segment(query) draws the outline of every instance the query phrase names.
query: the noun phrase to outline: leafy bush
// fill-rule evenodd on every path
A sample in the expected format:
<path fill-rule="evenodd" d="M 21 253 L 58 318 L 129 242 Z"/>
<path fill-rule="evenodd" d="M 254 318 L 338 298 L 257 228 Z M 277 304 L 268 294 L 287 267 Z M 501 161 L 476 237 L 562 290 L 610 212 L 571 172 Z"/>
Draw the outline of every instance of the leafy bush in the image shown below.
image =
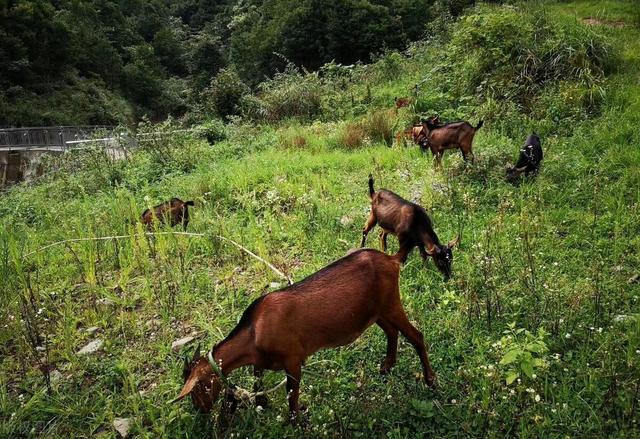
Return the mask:
<path fill-rule="evenodd" d="M 303 120 L 309 120 L 320 114 L 323 94 L 322 84 L 317 73 L 302 71 L 290 63 L 285 70 L 276 74 L 272 79 L 267 80 L 260 85 L 260 91 L 257 98 L 245 100 L 245 105 L 250 104 L 251 108 L 244 114 L 256 117 L 272 122 L 279 121 L 290 118 L 295 118 Z"/>
<path fill-rule="evenodd" d="M 213 119 L 200 125 L 197 129 L 198 134 L 203 138 L 205 138 L 209 144 L 213 144 L 221 141 L 227 139 L 226 128 L 223 122 L 219 119 Z"/>
<path fill-rule="evenodd" d="M 221 117 L 226 117 L 232 115 L 236 115 L 240 113 L 240 104 L 242 97 L 250 93 L 250 89 L 240 78 L 234 69 L 223 69 L 213 78 L 209 87 L 203 91 L 202 95 L 205 106 L 214 114 Z"/>

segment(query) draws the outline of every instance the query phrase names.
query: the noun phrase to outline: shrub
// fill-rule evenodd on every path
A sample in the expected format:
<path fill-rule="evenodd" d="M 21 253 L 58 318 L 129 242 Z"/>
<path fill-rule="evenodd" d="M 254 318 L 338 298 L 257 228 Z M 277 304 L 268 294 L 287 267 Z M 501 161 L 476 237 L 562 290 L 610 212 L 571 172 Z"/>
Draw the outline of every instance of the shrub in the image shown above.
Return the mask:
<path fill-rule="evenodd" d="M 597 87 L 609 66 L 610 46 L 604 36 L 573 18 L 556 17 L 552 19 L 540 10 L 532 14 L 515 8 L 501 8 L 485 8 L 464 18 L 456 25 L 446 56 L 446 64 L 443 70 L 443 78 L 457 95 L 475 94 L 500 100 L 514 100 L 524 109 L 530 108 L 533 100 L 545 86 L 569 80 L 588 88 Z"/>
<path fill-rule="evenodd" d="M 322 85 L 317 73 L 309 73 L 289 64 L 284 72 L 277 73 L 272 79 L 267 80 L 260 85 L 259 102 L 252 100 L 247 100 L 253 107 L 251 112 L 254 117 L 258 116 L 270 122 L 275 122 L 290 118 L 296 118 L 302 120 L 309 120 L 321 113 L 321 103 L 323 94 Z"/>
<path fill-rule="evenodd" d="M 197 127 L 197 131 L 200 137 L 205 138 L 209 144 L 213 144 L 221 141 L 226 139 L 226 128 L 223 122 L 219 119 L 213 119 L 209 121 L 204 123 Z"/>
<path fill-rule="evenodd" d="M 228 69 L 222 69 L 212 80 L 210 86 L 203 91 L 202 96 L 205 106 L 208 110 L 220 117 L 225 117 L 240 114 L 240 103 L 243 97 L 250 93 L 250 89 L 240 78 L 234 69 L 230 68 Z"/>

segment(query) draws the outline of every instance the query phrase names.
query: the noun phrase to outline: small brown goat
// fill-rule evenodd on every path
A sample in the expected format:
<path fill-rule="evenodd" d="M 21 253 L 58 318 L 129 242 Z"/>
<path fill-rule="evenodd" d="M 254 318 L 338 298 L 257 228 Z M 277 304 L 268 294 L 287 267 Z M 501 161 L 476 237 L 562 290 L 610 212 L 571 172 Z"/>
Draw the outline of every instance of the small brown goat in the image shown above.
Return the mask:
<path fill-rule="evenodd" d="M 362 233 L 361 247 L 363 248 L 368 234 L 378 223 L 382 229 L 380 237 L 380 243 L 382 251 L 386 252 L 387 245 L 386 240 L 388 234 L 396 235 L 399 240 L 400 249 L 397 255 L 404 264 L 412 249 L 417 246 L 422 256 L 426 260 L 428 256 L 432 257 L 436 266 L 447 279 L 450 277 L 453 258 L 452 250 L 459 242 L 459 237 L 445 245 L 441 245 L 432 225 L 431 221 L 424 208 L 403 198 L 389 190 L 381 189 L 376 192 L 374 188 L 374 180 L 370 174 L 369 179 L 369 195 L 371 199 L 371 209 L 369 217 Z"/>
<path fill-rule="evenodd" d="M 397 114 L 400 108 L 407 107 L 412 103 L 412 99 L 407 97 L 395 97 L 394 100 L 395 109 L 395 113 Z"/>
<path fill-rule="evenodd" d="M 387 255 L 376 250 L 357 250 L 301 281 L 283 289 L 258 298 L 246 309 L 237 325 L 223 341 L 215 345 L 210 353 L 211 360 L 198 355 L 183 368 L 185 383 L 176 401 L 190 394 L 194 405 L 204 413 L 211 410 L 230 372 L 243 366 L 253 365 L 255 375 L 259 378 L 264 370 L 284 370 L 288 376 L 286 385 L 291 418 L 295 421 L 299 410 L 298 400 L 302 366 L 306 358 L 321 349 L 350 344 L 375 322 L 381 327 L 387 338 L 387 352 L 379 370 L 383 374 L 389 372 L 396 362 L 398 333 L 402 333 L 414 347 L 422 364 L 424 379 L 429 386 L 435 386 L 435 375 L 431 368 L 422 334 L 409 321 L 402 306 L 399 290 L 400 260 L 395 256 Z M 209 361 L 216 362 L 216 372 Z"/>
<path fill-rule="evenodd" d="M 481 119 L 476 127 L 465 121 L 448 123 L 441 125 L 436 124 L 433 118 L 421 121 L 426 137 L 425 150 L 428 146 L 435 157 L 439 166 L 441 164 L 442 156 L 445 150 L 450 149 L 459 148 L 466 162 L 471 154 L 471 161 L 473 164 L 474 158 L 472 148 L 472 144 L 475 133 L 484 125 Z"/>
<path fill-rule="evenodd" d="M 397 133 L 396 138 L 397 143 L 400 143 L 402 139 L 403 146 L 406 146 L 406 140 L 411 139 L 414 143 L 418 145 L 423 149 L 427 149 L 427 132 L 425 128 L 424 129 L 424 123 L 419 125 L 415 125 Z M 440 126 L 440 120 L 438 116 L 435 116 L 428 119 L 432 126 Z"/>
<path fill-rule="evenodd" d="M 149 228 L 153 227 L 154 218 L 161 223 L 169 223 L 171 227 L 173 227 L 178 224 L 182 224 L 185 231 L 189 221 L 189 215 L 188 206 L 194 206 L 194 201 L 188 201 L 185 202 L 175 197 L 168 201 L 160 204 L 144 211 L 141 217 L 141 222 Z"/>

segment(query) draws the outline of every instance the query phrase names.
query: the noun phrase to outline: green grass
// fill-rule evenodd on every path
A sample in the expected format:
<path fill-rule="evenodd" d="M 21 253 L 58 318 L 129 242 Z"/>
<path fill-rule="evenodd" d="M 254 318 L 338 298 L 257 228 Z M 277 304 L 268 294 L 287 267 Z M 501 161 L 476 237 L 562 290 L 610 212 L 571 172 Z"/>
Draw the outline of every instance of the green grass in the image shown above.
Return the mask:
<path fill-rule="evenodd" d="M 386 349 L 383 333 L 374 326 L 352 345 L 316 353 L 303 373 L 301 402 L 310 408 L 306 424 L 298 429 L 288 426 L 284 390 L 273 395 L 268 409 L 240 408 L 227 432 L 241 437 L 346 436 L 361 437 L 466 436 L 637 436 L 640 375 L 640 286 L 628 282 L 640 266 L 640 28 L 630 26 L 602 29 L 620 54 L 619 67 L 604 80 L 605 96 L 597 114 L 556 133 L 551 124 L 542 140 L 546 156 L 538 179 L 514 187 L 504 181 L 504 164 L 514 160 L 523 138 L 497 124 L 484 126 L 474 141 L 477 164 L 468 168 L 454 152 L 446 153 L 442 172 L 434 171 L 431 158 L 415 149 L 376 143 L 349 150 L 337 143 L 342 122 L 284 123 L 281 127 L 231 125 L 229 139 L 213 146 L 192 138 L 169 139 L 176 146 L 175 161 L 159 166 L 151 153 L 141 152 L 117 169 L 120 184 L 112 186 L 103 168 L 64 174 L 36 185 L 16 187 L 4 194 L 0 208 L 0 436 L 114 436 L 113 418 L 132 418 L 132 434 L 150 437 L 213 436 L 216 418 L 197 414 L 188 402 L 169 404 L 181 387 L 181 357 L 170 349 L 172 341 L 194 332 L 203 334 L 203 349 L 218 341 L 233 328 L 246 306 L 281 280 L 262 264 L 212 237 L 220 233 L 252 249 L 298 281 L 357 247 L 368 210 L 366 175 L 374 173 L 377 187 L 386 187 L 427 207 L 442 241 L 462 232 L 462 245 L 454 253 L 454 277 L 446 284 L 431 262 L 424 265 L 416 251 L 401 272 L 401 299 L 410 318 L 424 333 L 441 387 L 434 392 L 414 380 L 420 364 L 410 345 L 402 340 L 394 373 L 383 379 L 376 372 Z M 174 196 L 197 201 L 189 231 L 208 234 L 204 239 L 164 235 L 148 241 L 131 222 L 145 207 Z M 545 6 L 553 12 L 581 17 L 596 16 L 601 8 L 606 19 L 625 20 L 634 13 L 630 1 L 554 3 Z M 36 354 L 27 343 L 24 319 L 31 317 L 47 341 L 49 360 L 63 375 L 48 394 L 33 360 Z M 381 81 L 372 98 L 373 105 L 391 105 L 392 97 L 431 68 L 408 58 L 404 74 Z M 131 234 L 135 237 L 117 242 L 81 242 L 24 255 L 58 239 Z M 74 353 L 96 336 L 106 343 L 98 354 L 80 358 Z M 232 378 L 248 389 L 252 382 L 250 370 L 238 370 Z M 280 382 L 282 372 L 268 372 L 266 386 Z M 500 364 L 508 350 L 519 354 L 514 363 Z M 286 141 L 298 135 L 307 140 L 301 147 Z M 33 293 L 33 310 L 18 305 Z M 101 329 L 93 338 L 82 331 L 93 325 Z M 505 384 L 511 371 L 519 371 L 519 380 Z M 375 230 L 367 244 L 378 247 Z M 96 303 L 104 298 L 112 299 L 113 306 Z M 437 102 L 438 89 L 427 97 Z M 531 346 L 542 341 L 547 350 Z M 531 364 L 535 378 L 526 375 Z M 398 241 L 390 238 L 392 252 Z"/>

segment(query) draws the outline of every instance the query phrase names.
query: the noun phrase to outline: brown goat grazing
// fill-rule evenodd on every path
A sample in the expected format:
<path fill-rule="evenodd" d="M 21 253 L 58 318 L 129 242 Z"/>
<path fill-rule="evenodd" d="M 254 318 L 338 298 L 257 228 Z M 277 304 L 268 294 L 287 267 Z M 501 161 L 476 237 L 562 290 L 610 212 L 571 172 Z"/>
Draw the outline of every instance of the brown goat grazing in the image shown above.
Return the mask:
<path fill-rule="evenodd" d="M 395 113 L 397 114 L 399 109 L 404 107 L 408 107 L 412 102 L 412 99 L 407 97 L 395 97 L 394 99 L 395 109 Z"/>
<path fill-rule="evenodd" d="M 450 277 L 453 258 L 452 250 L 459 242 L 459 236 L 446 245 L 441 245 L 432 225 L 431 221 L 424 208 L 403 198 L 389 190 L 381 189 L 376 192 L 374 188 L 374 180 L 370 174 L 369 179 L 369 195 L 371 199 L 371 212 L 362 233 L 361 247 L 363 248 L 368 234 L 378 223 L 382 229 L 380 237 L 380 243 L 382 251 L 386 252 L 387 245 L 386 240 L 388 233 L 398 236 L 400 248 L 396 256 L 404 263 L 412 249 L 417 246 L 420 251 L 422 257 L 426 260 L 428 256 L 432 257 L 436 266 L 446 279 Z"/>
<path fill-rule="evenodd" d="M 425 148 L 428 146 L 435 157 L 439 166 L 440 165 L 444 151 L 448 149 L 459 148 L 465 161 L 467 161 L 470 153 L 472 164 L 474 159 L 472 148 L 472 144 L 475 133 L 484 125 L 481 119 L 476 127 L 465 121 L 448 123 L 440 125 L 434 122 L 433 118 L 421 121 L 427 138 Z"/>
<path fill-rule="evenodd" d="M 428 147 L 427 134 L 423 124 L 415 125 L 397 133 L 396 138 L 398 144 L 402 139 L 403 146 L 406 146 L 406 139 L 411 139 L 415 144 L 419 145 L 421 149 L 425 149 Z M 438 116 L 435 116 L 428 119 L 432 126 L 440 126 L 440 120 Z"/>
<path fill-rule="evenodd" d="M 387 338 L 387 352 L 379 370 L 383 374 L 389 372 L 396 362 L 398 333 L 402 333 L 414 347 L 421 361 L 425 381 L 430 386 L 435 386 L 435 375 L 431 368 L 422 334 L 409 321 L 402 306 L 399 290 L 400 260 L 395 256 L 387 255 L 376 250 L 366 249 L 349 254 L 300 282 L 258 298 L 246 309 L 237 325 L 225 339 L 213 347 L 206 359 L 198 356 L 184 368 L 185 384 L 176 400 L 191 394 L 193 403 L 199 410 L 207 412 L 211 410 L 231 371 L 244 366 L 253 365 L 255 375 L 259 378 L 264 370 L 284 370 L 288 376 L 286 385 L 291 418 L 295 421 L 299 410 L 298 400 L 302 366 L 306 358 L 321 349 L 351 344 L 370 326 L 375 323 L 381 327 Z"/>
<path fill-rule="evenodd" d="M 141 216 L 141 222 L 149 228 L 153 227 L 154 218 L 162 223 L 169 223 L 171 227 L 173 227 L 178 224 L 182 224 L 185 231 L 189 221 L 189 215 L 188 206 L 194 206 L 194 201 L 188 201 L 185 202 L 177 198 L 172 198 L 171 200 L 155 206 L 151 209 L 146 209 Z"/>

